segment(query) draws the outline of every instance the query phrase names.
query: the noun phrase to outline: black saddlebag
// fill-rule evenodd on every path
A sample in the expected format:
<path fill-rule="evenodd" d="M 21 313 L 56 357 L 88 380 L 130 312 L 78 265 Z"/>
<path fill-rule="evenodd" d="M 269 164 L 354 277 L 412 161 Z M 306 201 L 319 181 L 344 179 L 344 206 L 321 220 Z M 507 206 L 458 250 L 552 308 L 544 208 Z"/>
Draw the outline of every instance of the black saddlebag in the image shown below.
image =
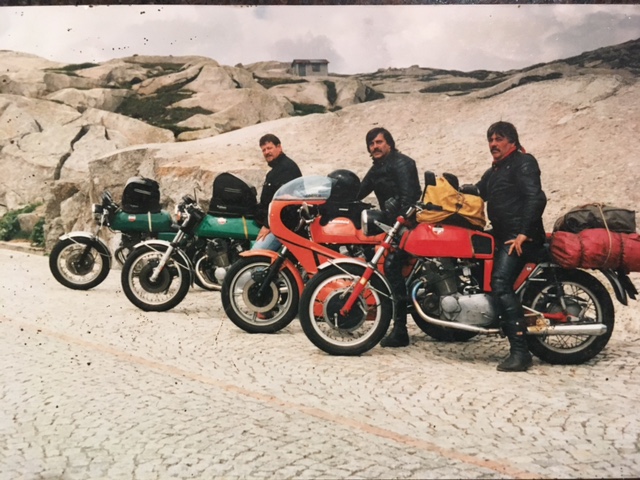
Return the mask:
<path fill-rule="evenodd" d="M 124 188 L 121 207 L 124 212 L 135 214 L 151 212 L 152 213 L 157 213 L 161 212 L 159 183 L 154 180 L 142 177 L 131 177 L 126 183 Z"/>
<path fill-rule="evenodd" d="M 226 172 L 220 174 L 214 179 L 212 196 L 209 207 L 209 213 L 213 215 L 238 216 L 253 217 L 257 203 L 257 192 L 255 187 L 250 185 L 242 179 L 230 173 Z"/>

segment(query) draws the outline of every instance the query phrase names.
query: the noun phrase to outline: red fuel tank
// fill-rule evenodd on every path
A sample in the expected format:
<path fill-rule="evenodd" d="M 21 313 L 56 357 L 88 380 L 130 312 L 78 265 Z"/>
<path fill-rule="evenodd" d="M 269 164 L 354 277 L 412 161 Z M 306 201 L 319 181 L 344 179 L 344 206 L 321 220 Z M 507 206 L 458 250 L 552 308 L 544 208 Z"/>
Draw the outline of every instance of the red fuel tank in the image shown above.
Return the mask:
<path fill-rule="evenodd" d="M 317 243 L 326 244 L 377 244 L 384 238 L 384 234 L 370 237 L 365 236 L 361 230 L 357 229 L 352 221 L 345 217 L 338 217 L 328 221 L 323 226 L 317 218 L 310 226 L 310 234 L 313 241 Z"/>
<path fill-rule="evenodd" d="M 455 226 L 424 223 L 420 223 L 413 229 L 403 236 L 400 247 L 412 255 L 423 257 L 479 258 L 481 259 L 492 258 L 494 241 L 492 236 L 484 232 Z"/>

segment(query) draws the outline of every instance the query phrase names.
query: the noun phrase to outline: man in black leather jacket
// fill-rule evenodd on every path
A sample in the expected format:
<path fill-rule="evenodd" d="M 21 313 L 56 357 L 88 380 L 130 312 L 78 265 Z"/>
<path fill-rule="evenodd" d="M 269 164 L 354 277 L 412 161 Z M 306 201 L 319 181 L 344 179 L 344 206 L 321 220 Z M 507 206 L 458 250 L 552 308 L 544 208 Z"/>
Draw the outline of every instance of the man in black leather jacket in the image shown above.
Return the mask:
<path fill-rule="evenodd" d="M 361 200 L 373 192 L 377 198 L 380 208 L 395 216 L 406 211 L 409 206 L 419 200 L 421 191 L 416 164 L 414 160 L 398 151 L 395 146 L 395 142 L 389 131 L 383 128 L 378 127 L 370 130 L 366 135 L 366 143 L 368 151 L 372 158 L 373 163 L 361 183 L 358 199 Z M 409 256 L 403 251 L 395 251 L 390 254 L 385 262 L 385 273 L 390 283 L 396 297 L 396 303 L 394 323 L 391 333 L 381 341 L 381 346 L 386 347 L 400 347 L 409 345 L 409 339 L 407 329 L 407 291 L 402 269 Z"/>
<path fill-rule="evenodd" d="M 535 260 L 541 253 L 545 238 L 542 216 L 546 205 L 546 197 L 541 186 L 540 171 L 537 161 L 532 155 L 526 154 L 519 142 L 517 130 L 511 123 L 499 121 L 491 125 L 486 133 L 493 163 L 476 185 L 482 198 L 487 202 L 487 214 L 492 226 L 495 243 L 494 264 L 491 283 L 492 293 L 502 319 L 502 328 L 510 343 L 510 355 L 496 367 L 500 371 L 526 371 L 533 363 L 525 338 L 526 326 L 522 305 L 513 288 L 514 283 L 526 262 Z"/>
<path fill-rule="evenodd" d="M 273 234 L 268 230 L 268 207 L 278 189 L 285 184 L 294 179 L 302 176 L 301 172 L 297 164 L 284 153 L 279 138 L 272 134 L 266 134 L 260 138 L 259 143 L 261 149 L 264 157 L 270 169 L 265 178 L 255 216 L 256 221 L 263 226 L 252 249 L 278 250 L 281 244 Z"/>

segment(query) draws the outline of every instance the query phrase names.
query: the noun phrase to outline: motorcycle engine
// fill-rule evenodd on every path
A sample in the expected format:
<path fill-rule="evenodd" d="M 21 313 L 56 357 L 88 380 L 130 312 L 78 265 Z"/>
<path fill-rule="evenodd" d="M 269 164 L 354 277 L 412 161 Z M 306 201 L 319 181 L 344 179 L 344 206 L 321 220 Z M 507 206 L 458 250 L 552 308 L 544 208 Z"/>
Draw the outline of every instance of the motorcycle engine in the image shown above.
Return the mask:
<path fill-rule="evenodd" d="M 423 309 L 429 314 L 444 320 L 482 327 L 488 326 L 494 322 L 496 314 L 491 296 L 481 292 L 478 286 L 469 280 L 470 272 L 468 267 L 461 267 L 453 259 L 441 258 L 426 266 L 423 272 L 424 278 L 432 288 L 430 293 L 423 299 Z"/>
<path fill-rule="evenodd" d="M 495 318 L 495 311 L 491 297 L 487 294 L 481 293 L 469 295 L 463 295 L 457 294 L 440 297 L 441 318 L 450 321 L 454 321 L 469 325 L 485 327 L 491 324 Z"/>

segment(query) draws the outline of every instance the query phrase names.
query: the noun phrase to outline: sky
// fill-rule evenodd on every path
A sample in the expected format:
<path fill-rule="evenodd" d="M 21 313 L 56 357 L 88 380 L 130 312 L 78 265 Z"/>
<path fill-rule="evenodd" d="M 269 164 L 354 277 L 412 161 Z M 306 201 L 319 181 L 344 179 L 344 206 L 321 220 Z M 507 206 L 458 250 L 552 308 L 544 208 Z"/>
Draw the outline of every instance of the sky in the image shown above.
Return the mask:
<path fill-rule="evenodd" d="M 136 5 L 0 7 L 0 49 L 29 53 L 63 63 L 96 63 L 132 55 L 199 55 L 211 58 L 223 65 L 247 64 L 272 60 L 289 62 L 295 59 L 327 59 L 330 73 L 346 74 L 369 73 L 382 69 L 413 66 L 469 71 L 480 69 L 504 71 L 569 57 L 583 52 L 640 38 L 640 5 L 579 5 L 573 4 L 511 5 L 496 5 L 225 6 L 221 5 Z"/>

